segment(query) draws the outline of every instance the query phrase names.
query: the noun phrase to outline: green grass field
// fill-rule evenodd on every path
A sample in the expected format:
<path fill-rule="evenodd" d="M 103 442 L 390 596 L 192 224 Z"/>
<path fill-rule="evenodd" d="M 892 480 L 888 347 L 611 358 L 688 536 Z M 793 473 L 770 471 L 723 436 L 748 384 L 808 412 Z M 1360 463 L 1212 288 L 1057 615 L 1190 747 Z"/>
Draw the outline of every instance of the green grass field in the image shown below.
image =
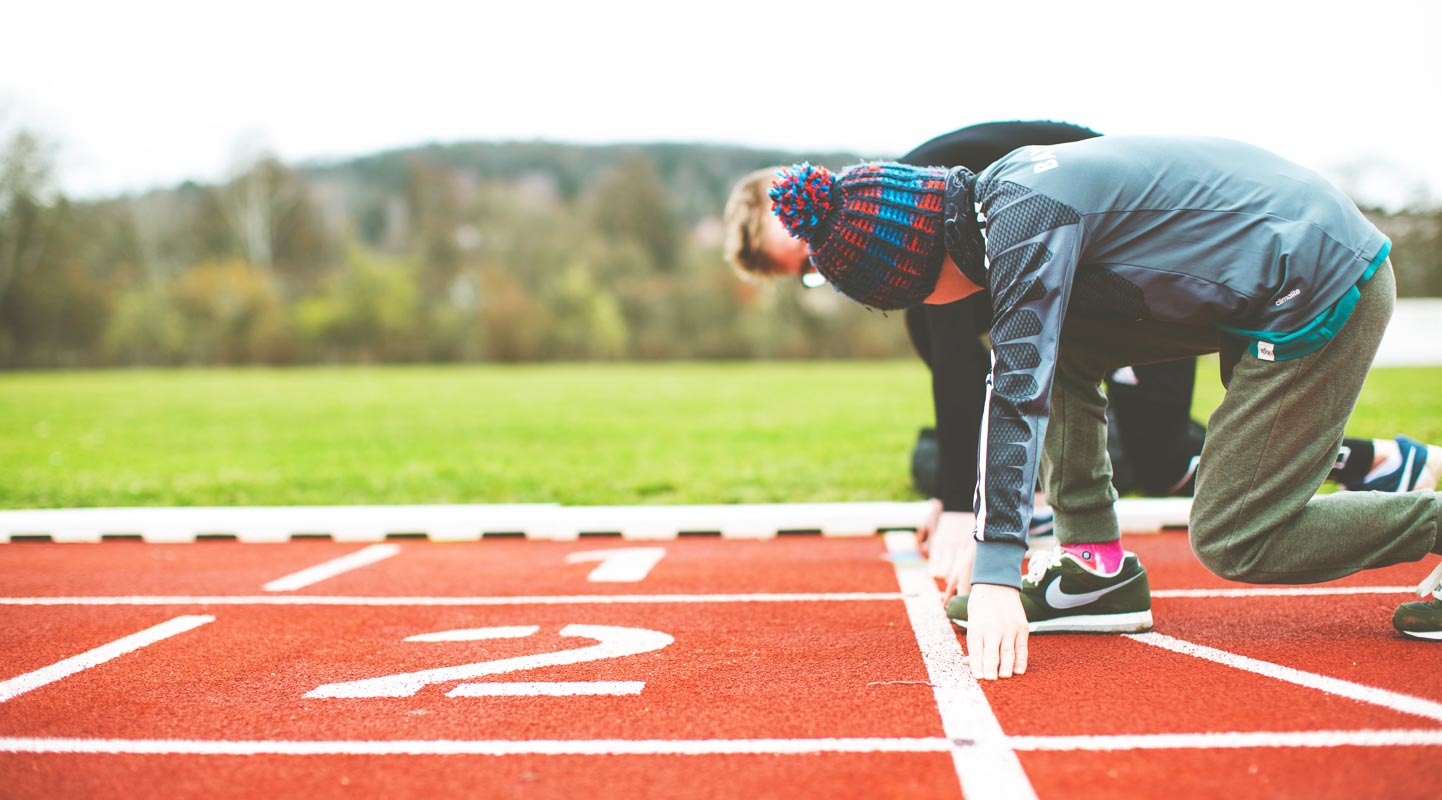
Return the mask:
<path fill-rule="evenodd" d="M 909 483 L 909 454 L 918 427 L 931 421 L 929 379 L 920 361 L 862 362 L 343 368 L 278 370 L 205 370 L 15 373 L 0 375 L 0 508 L 157 505 L 552 502 L 571 504 L 702 503 L 915 499 Z M 1398 431 L 1442 442 L 1442 369 L 1376 369 L 1349 433 L 1389 437 Z M 1194 414 L 1201 420 L 1221 397 L 1213 361 L 1202 363 Z"/>

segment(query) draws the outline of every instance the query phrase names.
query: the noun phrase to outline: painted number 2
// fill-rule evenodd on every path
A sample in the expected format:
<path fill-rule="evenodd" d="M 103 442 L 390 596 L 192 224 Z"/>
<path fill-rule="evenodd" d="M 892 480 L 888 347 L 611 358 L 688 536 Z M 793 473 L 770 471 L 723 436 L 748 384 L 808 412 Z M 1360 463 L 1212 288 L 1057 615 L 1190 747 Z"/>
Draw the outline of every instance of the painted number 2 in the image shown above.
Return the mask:
<path fill-rule="evenodd" d="M 599 643 L 555 652 L 508 658 L 323 685 L 306 693 L 306 698 L 367 698 L 412 696 L 425 686 L 550 666 L 566 665 L 641 654 L 662 649 L 674 641 L 670 635 L 646 629 L 611 626 L 571 624 L 558 631 L 561 636 L 593 639 Z M 460 683 L 447 693 L 447 697 L 517 696 L 636 695 L 644 688 L 644 681 L 534 682 L 488 682 Z M 539 633 L 539 626 L 513 626 L 451 630 L 408 637 L 406 642 L 456 642 L 523 638 Z"/>

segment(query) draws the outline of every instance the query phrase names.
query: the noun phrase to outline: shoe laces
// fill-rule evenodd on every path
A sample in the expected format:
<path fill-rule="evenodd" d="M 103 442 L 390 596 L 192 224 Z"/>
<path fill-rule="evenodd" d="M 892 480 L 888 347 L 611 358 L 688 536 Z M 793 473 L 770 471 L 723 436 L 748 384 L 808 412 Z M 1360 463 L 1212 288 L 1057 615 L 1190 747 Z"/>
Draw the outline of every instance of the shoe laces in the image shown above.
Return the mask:
<path fill-rule="evenodd" d="M 1442 563 L 1439 563 L 1425 579 L 1418 585 L 1417 589 L 1419 597 L 1425 597 L 1430 593 L 1437 599 L 1442 600 Z"/>
<path fill-rule="evenodd" d="M 1026 576 L 1026 580 L 1034 584 L 1039 584 L 1048 570 L 1052 568 L 1061 566 L 1064 549 L 1059 545 L 1047 552 L 1039 553 L 1031 558 Z"/>

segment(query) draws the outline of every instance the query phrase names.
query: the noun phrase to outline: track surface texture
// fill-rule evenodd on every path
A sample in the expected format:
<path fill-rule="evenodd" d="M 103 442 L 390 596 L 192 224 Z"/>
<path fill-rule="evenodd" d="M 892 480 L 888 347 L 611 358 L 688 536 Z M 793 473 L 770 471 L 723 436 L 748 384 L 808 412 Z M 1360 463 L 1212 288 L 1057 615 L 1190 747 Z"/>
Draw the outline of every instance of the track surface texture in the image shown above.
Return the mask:
<path fill-rule="evenodd" d="M 853 539 L 790 537 L 755 542 L 697 538 L 641 544 L 616 540 L 346 543 L 19 544 L 0 547 L 0 797 L 631 797 L 946 798 L 1442 797 L 1442 645 L 1401 639 L 1390 628 L 1390 613 L 1433 563 L 1403 565 L 1316 587 L 1246 587 L 1212 577 L 1191 557 L 1184 532 L 1127 538 L 1151 573 L 1156 631 L 1139 637 L 1062 635 L 1033 637 L 1031 671 L 1019 679 L 978 685 L 960 666 L 964 638 L 951 628 L 909 533 Z"/>

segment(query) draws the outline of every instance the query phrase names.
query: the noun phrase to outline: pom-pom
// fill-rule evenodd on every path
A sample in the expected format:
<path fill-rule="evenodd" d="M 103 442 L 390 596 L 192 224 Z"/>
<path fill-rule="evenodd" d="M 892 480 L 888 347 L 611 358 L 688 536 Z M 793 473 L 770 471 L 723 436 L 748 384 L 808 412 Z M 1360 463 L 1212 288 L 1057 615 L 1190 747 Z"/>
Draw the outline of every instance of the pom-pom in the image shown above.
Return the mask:
<path fill-rule="evenodd" d="M 773 211 L 792 235 L 804 241 L 810 241 L 814 228 L 832 209 L 831 190 L 835 180 L 833 174 L 824 167 L 816 166 L 804 162 L 778 171 L 769 193 L 773 203 Z"/>

